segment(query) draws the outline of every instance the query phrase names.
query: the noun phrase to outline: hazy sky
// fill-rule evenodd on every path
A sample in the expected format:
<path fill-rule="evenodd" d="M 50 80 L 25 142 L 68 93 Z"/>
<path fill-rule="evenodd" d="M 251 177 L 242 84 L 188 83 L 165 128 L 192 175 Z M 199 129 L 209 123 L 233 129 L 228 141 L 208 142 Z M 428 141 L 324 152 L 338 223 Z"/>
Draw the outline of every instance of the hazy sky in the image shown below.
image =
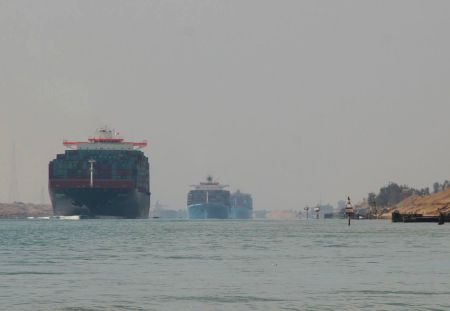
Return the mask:
<path fill-rule="evenodd" d="M 189 184 L 197 183 L 211 173 L 220 181 L 253 194 L 256 209 L 279 209 L 302 208 L 307 204 L 334 203 L 350 194 L 356 201 L 391 181 L 418 187 L 431 186 L 433 182 L 450 178 L 450 1 L 301 1 L 223 0 L 171 1 L 0 1 L 0 201 L 7 201 L 10 195 L 12 147 L 15 143 L 19 200 L 39 203 L 44 186 L 47 201 L 47 163 L 63 150 L 62 139 L 86 139 L 98 127 L 108 123 L 129 140 L 148 139 L 149 145 L 144 152 L 150 157 L 152 205 L 157 199 L 173 208 L 184 208 Z"/>

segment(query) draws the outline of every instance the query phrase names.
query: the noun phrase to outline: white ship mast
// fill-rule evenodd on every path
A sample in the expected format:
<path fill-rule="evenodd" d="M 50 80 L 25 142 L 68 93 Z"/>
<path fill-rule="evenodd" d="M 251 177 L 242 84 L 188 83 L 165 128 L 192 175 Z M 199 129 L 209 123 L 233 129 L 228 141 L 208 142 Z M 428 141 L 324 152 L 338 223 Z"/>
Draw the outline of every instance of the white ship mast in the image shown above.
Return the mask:
<path fill-rule="evenodd" d="M 93 178 L 94 170 L 93 165 L 96 161 L 92 159 L 91 158 L 88 162 L 90 163 L 90 187 L 93 188 Z"/>

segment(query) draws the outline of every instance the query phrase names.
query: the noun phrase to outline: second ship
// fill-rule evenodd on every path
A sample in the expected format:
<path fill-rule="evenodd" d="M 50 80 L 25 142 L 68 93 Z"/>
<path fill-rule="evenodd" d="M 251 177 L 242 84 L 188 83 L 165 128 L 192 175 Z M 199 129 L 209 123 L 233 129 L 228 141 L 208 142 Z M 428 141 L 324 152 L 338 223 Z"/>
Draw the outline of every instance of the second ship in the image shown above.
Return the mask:
<path fill-rule="evenodd" d="M 218 182 L 214 181 L 212 177 L 208 175 L 206 182 L 201 182 L 196 185 L 192 185 L 193 189 L 188 194 L 187 203 L 188 219 L 247 219 L 252 218 L 253 208 L 251 195 L 238 191 L 232 194 L 227 189 L 229 185 L 223 185 Z"/>
<path fill-rule="evenodd" d="M 223 185 L 218 182 L 213 181 L 213 177 L 208 176 L 206 182 L 201 182 L 197 185 L 192 185 L 193 189 L 188 194 L 187 203 L 188 219 L 228 219 L 230 216 L 230 191 L 225 189 L 229 186 L 227 185 Z"/>
<path fill-rule="evenodd" d="M 252 218 L 253 214 L 253 202 L 251 194 L 244 193 L 238 190 L 230 195 L 230 200 L 231 202 L 230 217 L 234 219 L 248 219 Z"/>

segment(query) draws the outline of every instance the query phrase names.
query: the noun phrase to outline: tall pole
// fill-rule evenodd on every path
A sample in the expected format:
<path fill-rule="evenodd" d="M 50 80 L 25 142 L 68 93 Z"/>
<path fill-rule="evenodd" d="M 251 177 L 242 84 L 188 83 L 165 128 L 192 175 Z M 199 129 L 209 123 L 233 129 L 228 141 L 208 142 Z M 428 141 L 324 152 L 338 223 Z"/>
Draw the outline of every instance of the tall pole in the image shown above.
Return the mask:
<path fill-rule="evenodd" d="M 91 158 L 88 162 L 90 163 L 90 187 L 93 188 L 93 178 L 94 170 L 93 166 L 96 161 L 92 159 Z"/>
<path fill-rule="evenodd" d="M 379 216 L 377 208 L 376 201 L 374 202 L 374 206 L 376 217 L 376 219 L 379 219 Z"/>
<path fill-rule="evenodd" d="M 371 200 L 369 203 L 370 209 L 370 217 L 371 219 L 375 218 L 378 219 L 378 213 L 377 209 L 376 202 L 375 200 Z"/>
<path fill-rule="evenodd" d="M 11 203 L 20 201 L 17 172 L 16 159 L 16 150 L 15 143 L 14 141 L 12 145 L 11 162 L 10 179 L 9 198 L 9 202 Z"/>

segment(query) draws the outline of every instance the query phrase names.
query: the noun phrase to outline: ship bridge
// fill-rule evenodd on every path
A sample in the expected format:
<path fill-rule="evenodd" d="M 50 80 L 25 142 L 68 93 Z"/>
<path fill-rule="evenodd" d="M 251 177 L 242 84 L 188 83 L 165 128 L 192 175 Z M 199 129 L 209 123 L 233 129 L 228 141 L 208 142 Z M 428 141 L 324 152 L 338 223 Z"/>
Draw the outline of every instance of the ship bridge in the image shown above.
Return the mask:
<path fill-rule="evenodd" d="M 92 137 L 88 138 L 88 141 L 72 141 L 64 140 L 63 143 L 64 146 L 71 149 L 84 150 L 130 150 L 139 149 L 143 148 L 147 146 L 147 141 L 145 140 L 138 142 L 128 142 L 119 136 L 119 133 L 114 130 L 112 130 L 105 126 L 105 127 L 96 130 L 96 134 Z"/>
<path fill-rule="evenodd" d="M 208 176 L 206 182 L 201 182 L 197 185 L 191 185 L 189 186 L 194 188 L 194 190 L 205 190 L 210 191 L 219 190 L 223 190 L 228 187 L 230 186 L 221 184 L 218 182 L 213 180 L 212 176 Z"/>

